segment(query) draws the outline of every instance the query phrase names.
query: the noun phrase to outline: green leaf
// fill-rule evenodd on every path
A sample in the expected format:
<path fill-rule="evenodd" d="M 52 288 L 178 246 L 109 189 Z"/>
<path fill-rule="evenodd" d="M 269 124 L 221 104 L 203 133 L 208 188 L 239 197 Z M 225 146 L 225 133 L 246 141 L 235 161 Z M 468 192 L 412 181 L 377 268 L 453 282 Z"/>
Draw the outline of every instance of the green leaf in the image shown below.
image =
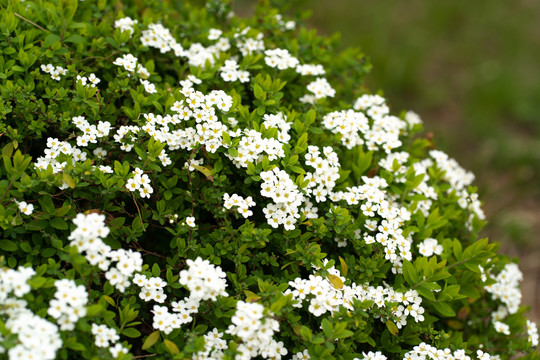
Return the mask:
<path fill-rule="evenodd" d="M 61 218 L 54 218 L 50 220 L 50 222 L 51 226 L 57 229 L 62 230 L 66 230 L 68 229 L 68 225 L 66 221 Z"/>
<path fill-rule="evenodd" d="M 403 274 L 405 279 L 409 285 L 414 286 L 418 283 L 419 279 L 418 274 L 414 266 L 410 261 L 404 260 L 403 265 Z"/>
<path fill-rule="evenodd" d="M 0 240 L 0 249 L 11 252 L 16 251 L 18 248 L 17 244 L 14 242 L 10 240 L 4 239 L 5 240 Z"/>
<path fill-rule="evenodd" d="M 160 331 L 158 330 L 156 330 L 153 332 L 147 337 L 142 346 L 142 350 L 145 350 L 149 348 L 155 344 L 158 340 L 160 336 Z"/>
<path fill-rule="evenodd" d="M 69 187 L 73 189 L 76 185 L 74 179 L 71 177 L 72 176 L 66 173 L 63 173 L 63 180 Z"/>
<path fill-rule="evenodd" d="M 455 311 L 453 309 L 449 304 L 445 302 L 441 302 L 437 301 L 438 302 L 432 302 L 432 304 L 436 311 L 440 313 L 442 316 L 449 317 L 455 317 L 456 315 Z"/>
<path fill-rule="evenodd" d="M 137 330 L 134 328 L 126 328 L 122 330 L 121 334 L 131 338 L 136 338 L 140 337 L 141 333 Z"/>
<path fill-rule="evenodd" d="M 49 47 L 55 43 L 60 41 L 61 40 L 60 36 L 59 36 L 55 34 L 50 34 L 49 33 L 43 42 L 42 46 L 46 48 Z"/>
<path fill-rule="evenodd" d="M 102 295 L 102 299 L 103 297 L 111 306 L 116 307 L 115 301 L 109 296 L 107 295 Z"/>
<path fill-rule="evenodd" d="M 387 320 L 386 322 L 386 326 L 392 335 L 397 335 L 399 334 L 399 330 L 395 324 L 395 323 L 390 320 Z"/>
<path fill-rule="evenodd" d="M 171 354 L 177 354 L 180 352 L 178 346 L 174 343 L 171 341 L 165 338 L 163 342 L 165 346 Z"/>

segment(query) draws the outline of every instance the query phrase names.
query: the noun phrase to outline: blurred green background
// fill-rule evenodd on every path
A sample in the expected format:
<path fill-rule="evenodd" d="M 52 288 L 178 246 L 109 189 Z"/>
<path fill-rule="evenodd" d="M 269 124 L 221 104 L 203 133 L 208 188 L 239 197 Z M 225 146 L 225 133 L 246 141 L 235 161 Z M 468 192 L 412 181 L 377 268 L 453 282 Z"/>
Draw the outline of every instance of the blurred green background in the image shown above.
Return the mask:
<path fill-rule="evenodd" d="M 527 291 L 523 302 L 531 304 L 540 294 L 537 287 L 540 270 L 540 0 L 452 0 L 271 0 L 289 14 L 309 10 L 313 13 L 307 22 L 321 34 L 341 33 L 342 47 L 359 46 L 370 58 L 373 69 L 367 80 L 368 87 L 374 91 L 382 89 L 395 114 L 402 110 L 412 110 L 421 115 L 427 132 L 432 132 L 437 146 L 458 160 L 462 166 L 474 172 L 489 223 L 485 231 L 492 241 L 502 241 L 502 252 L 521 257 L 521 269 L 526 273 L 523 288 Z M 255 2 L 235 0 L 235 10 L 239 13 L 248 12 Z M 539 306 L 535 306 L 533 317 L 540 318 Z"/>

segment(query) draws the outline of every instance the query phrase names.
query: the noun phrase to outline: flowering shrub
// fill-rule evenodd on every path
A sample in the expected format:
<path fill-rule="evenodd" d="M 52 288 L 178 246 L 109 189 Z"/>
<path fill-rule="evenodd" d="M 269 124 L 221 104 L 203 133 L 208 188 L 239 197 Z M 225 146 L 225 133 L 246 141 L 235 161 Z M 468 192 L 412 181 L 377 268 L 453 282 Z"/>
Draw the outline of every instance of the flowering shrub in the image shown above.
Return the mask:
<path fill-rule="evenodd" d="M 0 43 L 0 132 L 2 144 L 0 225 L 4 233 L 0 243 L 0 352 L 8 359 L 129 359 L 151 357 L 159 359 L 485 359 L 537 358 L 538 328 L 524 316 L 519 285 L 522 276 L 516 264 L 496 252 L 497 244 L 478 237 L 485 220 L 473 183 L 474 177 L 421 135 L 421 121 L 413 112 L 392 113 L 383 96 L 369 93 L 361 84 L 370 66 L 357 49 L 337 54 L 334 39 L 322 38 L 262 3 L 252 19 L 236 18 L 225 3 L 211 0 L 201 7 L 184 2 L 152 1 L 143 9 L 128 0 L 120 2 L 63 0 L 14 2 L 1 0 Z"/>

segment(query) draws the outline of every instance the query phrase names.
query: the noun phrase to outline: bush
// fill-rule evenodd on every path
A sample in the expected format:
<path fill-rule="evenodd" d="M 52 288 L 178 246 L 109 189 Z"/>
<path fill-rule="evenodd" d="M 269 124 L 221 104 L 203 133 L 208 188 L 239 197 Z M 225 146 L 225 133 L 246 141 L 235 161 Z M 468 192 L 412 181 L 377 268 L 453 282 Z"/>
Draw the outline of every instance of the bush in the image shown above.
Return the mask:
<path fill-rule="evenodd" d="M 138 1 L 106 2 L 64 0 L 15 2 L 1 0 L 0 104 L 2 145 L 0 225 L 3 229 L 0 281 L 0 349 L 11 359 L 127 359 L 151 357 L 162 359 L 442 359 L 537 358 L 538 331 L 520 306 L 519 269 L 508 257 L 496 254 L 497 244 L 478 237 L 485 220 L 471 175 L 422 135 L 420 118 L 409 111 L 394 117 L 381 94 L 370 94 L 361 83 L 370 66 L 359 49 L 336 53 L 336 38 L 321 38 L 301 25 L 301 19 L 288 20 L 263 2 L 250 20 L 233 16 L 227 4 L 216 0 L 201 6 L 180 1 L 150 1 L 143 9 Z"/>

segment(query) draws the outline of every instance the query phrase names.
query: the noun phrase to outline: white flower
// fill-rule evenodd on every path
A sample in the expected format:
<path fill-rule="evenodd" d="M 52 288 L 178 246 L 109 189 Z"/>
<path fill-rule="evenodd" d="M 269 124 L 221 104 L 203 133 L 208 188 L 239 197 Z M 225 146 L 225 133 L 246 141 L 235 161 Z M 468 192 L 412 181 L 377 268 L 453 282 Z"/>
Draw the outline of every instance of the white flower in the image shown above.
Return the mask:
<path fill-rule="evenodd" d="M 196 226 L 195 222 L 195 218 L 193 217 L 186 217 L 186 220 L 185 221 L 187 225 L 191 227 L 195 227 Z"/>

